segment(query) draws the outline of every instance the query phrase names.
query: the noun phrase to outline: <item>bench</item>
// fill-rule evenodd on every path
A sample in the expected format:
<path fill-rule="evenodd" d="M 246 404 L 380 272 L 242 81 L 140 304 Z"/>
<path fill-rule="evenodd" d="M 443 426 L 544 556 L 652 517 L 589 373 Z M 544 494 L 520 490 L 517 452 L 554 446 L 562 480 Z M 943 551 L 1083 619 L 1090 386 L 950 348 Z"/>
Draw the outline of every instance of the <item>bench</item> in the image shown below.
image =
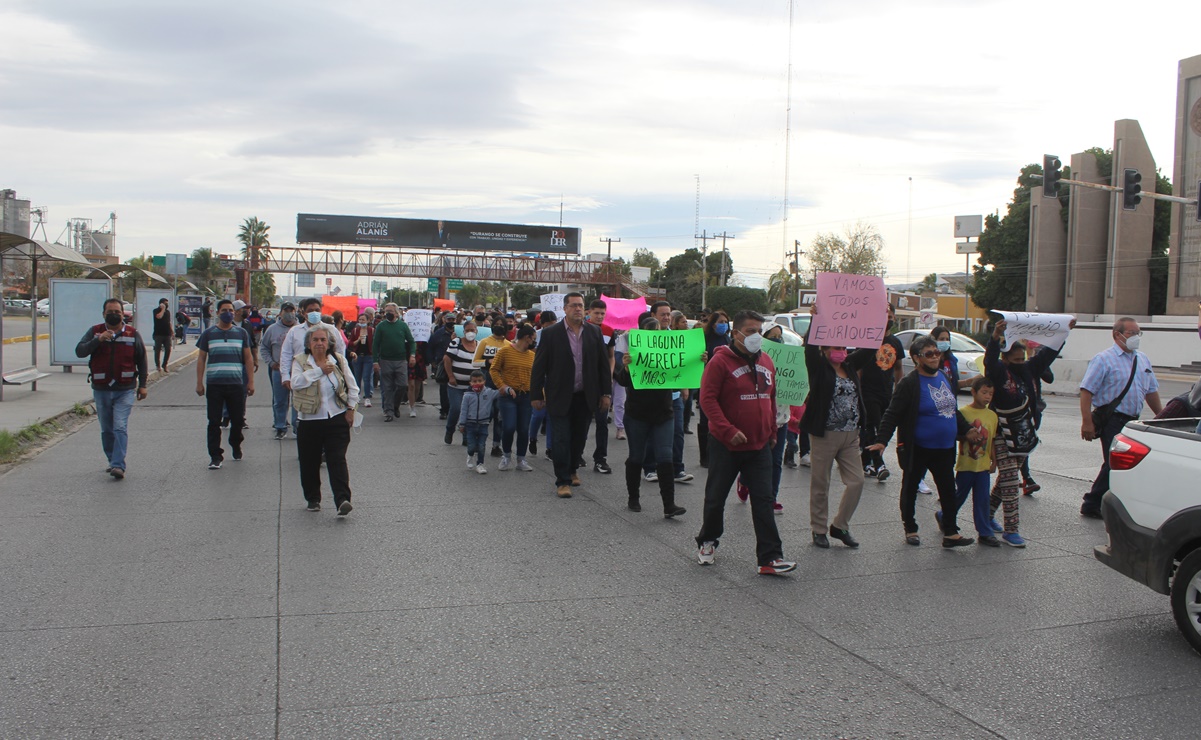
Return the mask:
<path fill-rule="evenodd" d="M 50 374 L 39 371 L 37 367 L 33 366 L 28 366 L 2 375 L 3 385 L 20 385 L 37 381 L 43 378 L 50 377 Z"/>

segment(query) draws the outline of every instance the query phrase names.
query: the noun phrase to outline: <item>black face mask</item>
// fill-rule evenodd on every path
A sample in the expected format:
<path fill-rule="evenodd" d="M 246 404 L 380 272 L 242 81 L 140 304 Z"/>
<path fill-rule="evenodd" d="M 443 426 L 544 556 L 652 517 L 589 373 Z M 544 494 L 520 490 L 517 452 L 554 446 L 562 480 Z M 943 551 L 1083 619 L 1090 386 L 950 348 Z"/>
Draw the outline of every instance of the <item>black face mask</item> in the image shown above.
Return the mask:
<path fill-rule="evenodd" d="M 391 322 L 395 322 L 398 318 L 396 314 L 388 313 L 385 317 L 387 321 Z"/>
<path fill-rule="evenodd" d="M 507 334 L 507 330 L 505 326 L 501 325 L 492 327 L 492 332 L 493 336 L 499 337 L 503 337 Z"/>
<path fill-rule="evenodd" d="M 893 319 L 889 319 L 887 323 L 886 330 L 890 330 L 893 329 L 895 322 Z"/>
<path fill-rule="evenodd" d="M 115 327 L 120 325 L 122 323 L 123 317 L 122 313 L 118 312 L 105 312 L 105 323 L 109 326 Z"/>

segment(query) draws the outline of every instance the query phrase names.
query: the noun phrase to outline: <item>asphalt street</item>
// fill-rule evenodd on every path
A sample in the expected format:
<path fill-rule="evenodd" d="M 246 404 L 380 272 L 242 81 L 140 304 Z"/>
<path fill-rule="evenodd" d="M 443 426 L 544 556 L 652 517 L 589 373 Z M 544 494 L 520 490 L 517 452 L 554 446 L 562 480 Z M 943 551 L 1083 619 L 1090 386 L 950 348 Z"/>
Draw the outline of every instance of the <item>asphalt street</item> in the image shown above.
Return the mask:
<path fill-rule="evenodd" d="M 1201 705 L 1201 661 L 1174 628 L 1167 599 L 1099 564 L 1091 549 L 1106 540 L 1102 523 L 1078 517 L 1079 499 L 1100 462 L 1099 447 L 1079 441 L 1075 398 L 1053 398 L 1033 465 L 1044 490 L 1020 503 L 1027 549 L 942 548 L 934 528 L 934 497 L 920 497 L 923 547 L 905 545 L 897 511 L 898 476 L 883 486 L 871 480 L 851 526 L 863 547 L 820 550 L 809 545 L 807 469 L 785 471 L 781 494 L 785 555 L 800 562 L 796 573 L 780 578 L 756 576 L 749 510 L 731 496 L 716 566 L 702 569 L 695 558 L 704 476 L 690 435 L 686 461 L 698 479 L 677 494 L 689 513 L 674 522 L 657 515 L 653 492 L 644 490 L 644 512 L 627 511 L 622 476 L 582 471 L 583 485 L 570 500 L 556 499 L 550 462 L 539 455 L 533 473 L 465 471 L 463 447 L 444 445 L 435 407 L 385 425 L 377 404 L 349 452 L 355 511 L 341 520 L 328 503 L 318 515 L 303 510 L 294 442 L 271 440 L 268 384 L 262 373 L 250 408 L 246 460 L 206 471 L 203 407 L 191 366 L 158 382 L 132 415 L 128 478 L 119 483 L 106 476 L 95 421 L 0 477 L 1 625 L 0 737 L 823 737 L 1195 738 L 1197 706 Z M 626 443 L 611 440 L 610 462 L 619 469 Z"/>

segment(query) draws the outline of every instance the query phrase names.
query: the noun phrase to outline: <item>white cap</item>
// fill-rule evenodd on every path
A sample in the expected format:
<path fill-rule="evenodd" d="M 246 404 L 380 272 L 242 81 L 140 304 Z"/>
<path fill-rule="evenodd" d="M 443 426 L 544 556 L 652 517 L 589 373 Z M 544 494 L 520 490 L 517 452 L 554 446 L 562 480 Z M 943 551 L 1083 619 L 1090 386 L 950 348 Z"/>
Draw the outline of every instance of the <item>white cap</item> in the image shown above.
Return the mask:
<path fill-rule="evenodd" d="M 247 304 L 240 300 L 236 300 L 233 304 L 234 310 L 239 310 L 245 308 Z"/>

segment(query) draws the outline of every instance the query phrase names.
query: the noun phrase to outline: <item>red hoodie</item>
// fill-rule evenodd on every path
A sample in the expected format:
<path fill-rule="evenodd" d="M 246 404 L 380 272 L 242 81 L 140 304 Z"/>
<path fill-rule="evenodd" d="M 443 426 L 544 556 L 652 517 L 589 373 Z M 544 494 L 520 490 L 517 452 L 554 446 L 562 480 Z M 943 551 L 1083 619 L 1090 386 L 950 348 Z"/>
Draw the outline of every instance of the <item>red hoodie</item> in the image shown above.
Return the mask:
<path fill-rule="evenodd" d="M 759 353 L 753 365 L 749 359 L 736 353 L 732 348 L 723 346 L 716 349 L 705 368 L 701 384 L 700 405 L 708 420 L 709 433 L 733 452 L 761 450 L 776 436 L 776 390 L 774 382 L 775 371 L 773 361 L 764 353 Z M 730 442 L 739 430 L 748 438 L 746 444 L 735 446 Z"/>

